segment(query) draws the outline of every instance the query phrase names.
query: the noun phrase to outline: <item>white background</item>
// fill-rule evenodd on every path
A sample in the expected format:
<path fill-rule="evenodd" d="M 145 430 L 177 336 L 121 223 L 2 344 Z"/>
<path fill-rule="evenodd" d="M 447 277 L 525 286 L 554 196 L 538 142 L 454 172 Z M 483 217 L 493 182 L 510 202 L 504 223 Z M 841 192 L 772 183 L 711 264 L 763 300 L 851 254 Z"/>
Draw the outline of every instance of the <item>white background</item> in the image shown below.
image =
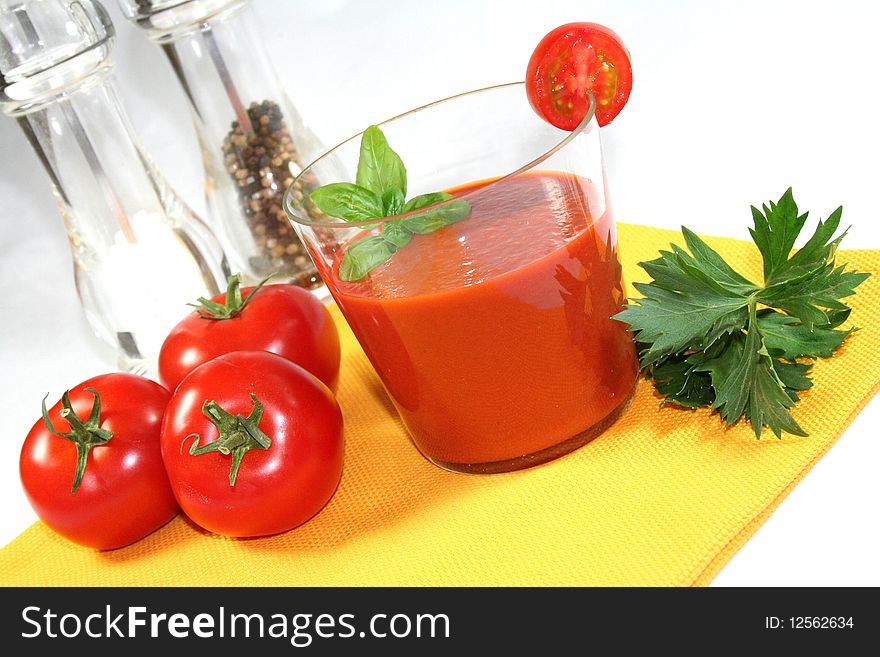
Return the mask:
<path fill-rule="evenodd" d="M 255 0 L 256 9 L 282 82 L 302 115 L 325 144 L 333 144 L 374 122 L 428 101 L 481 86 L 522 79 L 531 50 L 548 30 L 571 21 L 597 21 L 620 34 L 633 55 L 634 87 L 628 106 L 602 133 L 612 198 L 618 220 L 676 228 L 683 224 L 701 233 L 748 238 L 749 206 L 777 198 L 790 185 L 801 208 L 823 218 L 842 203 L 844 223 L 853 226 L 843 248 L 880 248 L 880 216 L 877 193 L 880 170 L 880 90 L 875 32 L 880 14 L 876 0 L 824 2 L 755 0 L 732 2 L 540 0 L 527 2 L 472 0 L 421 2 L 398 0 Z M 66 237 L 46 176 L 14 121 L 0 115 L 0 267 L 2 322 L 0 333 L 0 498 L 5 503 L 0 523 L 0 545 L 7 543 L 35 519 L 19 487 L 17 461 L 22 439 L 39 415 L 39 401 L 48 391 L 52 401 L 66 388 L 115 366 L 112 356 L 90 335 L 75 294 Z M 880 531 L 877 524 L 880 400 L 875 398 L 828 453 L 714 581 L 714 585 L 880 585 Z M 184 97 L 161 51 L 122 19 L 116 5 L 106 2 L 118 30 L 117 73 L 121 94 L 140 138 L 178 192 L 197 212 L 204 213 L 201 164 Z"/>

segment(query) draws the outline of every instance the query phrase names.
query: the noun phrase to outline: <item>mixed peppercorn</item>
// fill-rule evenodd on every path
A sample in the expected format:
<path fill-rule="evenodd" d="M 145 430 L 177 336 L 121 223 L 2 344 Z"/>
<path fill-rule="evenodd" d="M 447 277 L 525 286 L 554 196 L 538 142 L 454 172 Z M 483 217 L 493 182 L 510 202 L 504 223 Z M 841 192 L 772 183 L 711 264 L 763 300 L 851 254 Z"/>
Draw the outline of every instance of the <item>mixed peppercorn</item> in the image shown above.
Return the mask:
<path fill-rule="evenodd" d="M 251 125 L 249 130 L 238 121 L 234 121 L 222 144 L 226 168 L 238 188 L 240 205 L 258 250 L 249 263 L 258 274 L 265 275 L 277 271 L 289 274 L 291 282 L 306 288 L 316 287 L 322 283 L 305 248 L 287 219 L 282 202 L 285 191 L 293 182 L 296 173 L 299 169 L 298 153 L 278 103 L 267 100 L 260 103 L 251 103 L 246 112 Z"/>

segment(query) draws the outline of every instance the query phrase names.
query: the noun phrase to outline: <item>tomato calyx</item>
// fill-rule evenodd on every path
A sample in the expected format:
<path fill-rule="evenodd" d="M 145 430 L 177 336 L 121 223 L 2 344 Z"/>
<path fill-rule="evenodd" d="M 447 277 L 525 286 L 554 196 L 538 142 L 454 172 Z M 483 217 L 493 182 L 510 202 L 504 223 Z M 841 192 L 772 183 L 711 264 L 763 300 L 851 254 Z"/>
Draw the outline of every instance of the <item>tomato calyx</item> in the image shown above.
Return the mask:
<path fill-rule="evenodd" d="M 69 390 L 64 392 L 61 399 L 62 407 L 59 415 L 69 423 L 71 430 L 68 434 L 57 431 L 50 420 L 46 406 L 46 400 L 48 394 L 42 399 L 42 417 L 48 431 L 55 436 L 63 438 L 73 443 L 77 451 L 77 460 L 74 480 L 71 489 L 71 493 L 76 493 L 81 483 L 87 463 L 89 453 L 93 447 L 106 444 L 113 436 L 112 431 L 100 428 L 100 420 L 101 406 L 99 393 L 93 388 L 83 389 L 94 394 L 94 402 L 88 419 L 84 421 L 78 417 L 72 407 L 69 395 Z"/>
<path fill-rule="evenodd" d="M 187 304 L 195 308 L 199 317 L 208 320 L 224 320 L 231 319 L 239 315 L 256 292 L 271 278 L 278 273 L 274 272 L 263 279 L 243 298 L 240 290 L 241 274 L 237 273 L 229 277 L 227 281 L 227 289 L 224 303 L 219 303 L 204 297 L 199 297 L 197 305 L 193 303 Z"/>
<path fill-rule="evenodd" d="M 225 410 L 215 401 L 205 401 L 201 411 L 217 428 L 220 434 L 219 438 L 207 444 L 199 446 L 200 437 L 198 433 L 193 433 L 186 436 L 181 444 L 181 453 L 185 442 L 195 435 L 195 440 L 188 451 L 190 455 L 197 456 L 212 452 L 218 452 L 224 455 L 232 455 L 232 461 L 229 477 L 230 486 L 234 486 L 242 459 L 246 453 L 252 449 L 268 450 L 273 442 L 258 426 L 263 414 L 263 405 L 252 392 L 253 409 L 247 418 L 239 414 L 233 415 Z"/>

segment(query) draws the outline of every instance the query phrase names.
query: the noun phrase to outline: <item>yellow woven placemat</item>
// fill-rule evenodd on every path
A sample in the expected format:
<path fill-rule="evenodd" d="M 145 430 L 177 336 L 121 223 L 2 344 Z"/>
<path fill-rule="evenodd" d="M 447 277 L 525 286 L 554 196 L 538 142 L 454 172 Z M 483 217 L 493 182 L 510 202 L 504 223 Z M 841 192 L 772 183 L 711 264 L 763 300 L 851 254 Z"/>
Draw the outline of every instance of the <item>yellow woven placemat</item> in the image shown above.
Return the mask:
<path fill-rule="evenodd" d="M 8 586 L 323 586 L 622 585 L 675 586 L 707 584 L 837 438 L 880 386 L 876 355 L 880 350 L 880 251 L 844 251 L 838 260 L 874 274 L 852 299 L 851 323 L 859 327 L 832 360 L 817 362 L 813 374 L 815 384 L 795 410 L 795 417 L 811 436 L 756 439 L 747 425 L 737 425 L 725 432 L 716 414 L 660 406 L 651 384 L 641 382 L 630 410 L 605 434 L 574 453 L 545 466 L 509 474 L 482 476 L 452 474 L 427 463 L 413 447 L 371 368 L 343 320 L 337 316 L 344 349 L 338 397 L 346 422 L 346 460 L 341 486 L 327 507 L 310 522 L 284 535 L 239 541 L 205 533 L 180 516 L 141 542 L 116 551 L 98 552 L 73 545 L 38 522 L 0 552 L 0 584 Z M 657 249 L 681 238 L 672 231 L 622 224 L 618 228 L 626 281 L 648 280 L 636 263 L 656 257 Z M 712 237 L 707 241 L 739 270 L 760 279 L 760 257 L 751 243 Z"/>

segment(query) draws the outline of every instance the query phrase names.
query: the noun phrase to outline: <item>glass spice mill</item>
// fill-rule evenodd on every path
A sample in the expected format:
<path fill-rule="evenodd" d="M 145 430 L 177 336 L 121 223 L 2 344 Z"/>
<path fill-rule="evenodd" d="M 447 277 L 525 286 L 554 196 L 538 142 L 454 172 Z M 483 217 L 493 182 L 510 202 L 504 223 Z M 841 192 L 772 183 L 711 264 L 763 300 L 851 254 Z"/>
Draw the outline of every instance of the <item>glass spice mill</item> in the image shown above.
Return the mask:
<path fill-rule="evenodd" d="M 95 333 L 116 349 L 120 369 L 145 374 L 153 372 L 164 336 L 187 312 L 186 304 L 201 296 L 218 294 L 229 272 L 223 251 L 211 230 L 174 194 L 136 141 L 125 112 L 116 93 L 112 58 L 115 30 L 102 5 L 92 0 L 0 0 L 0 109 L 17 122 L 48 173 L 70 241 L 76 287 L 87 319 Z"/>
<path fill-rule="evenodd" d="M 286 218 L 282 203 L 283 195 L 301 169 L 319 155 L 322 149 L 316 137 L 308 130 L 280 86 L 261 39 L 249 0 L 118 0 L 123 13 L 163 49 L 188 99 L 200 144 L 205 170 L 207 202 L 212 226 L 223 243 L 233 269 L 242 273 L 244 283 L 252 284 L 272 273 L 278 274 L 271 282 L 290 282 L 313 291 L 322 298 L 327 292 L 306 250 Z"/>

